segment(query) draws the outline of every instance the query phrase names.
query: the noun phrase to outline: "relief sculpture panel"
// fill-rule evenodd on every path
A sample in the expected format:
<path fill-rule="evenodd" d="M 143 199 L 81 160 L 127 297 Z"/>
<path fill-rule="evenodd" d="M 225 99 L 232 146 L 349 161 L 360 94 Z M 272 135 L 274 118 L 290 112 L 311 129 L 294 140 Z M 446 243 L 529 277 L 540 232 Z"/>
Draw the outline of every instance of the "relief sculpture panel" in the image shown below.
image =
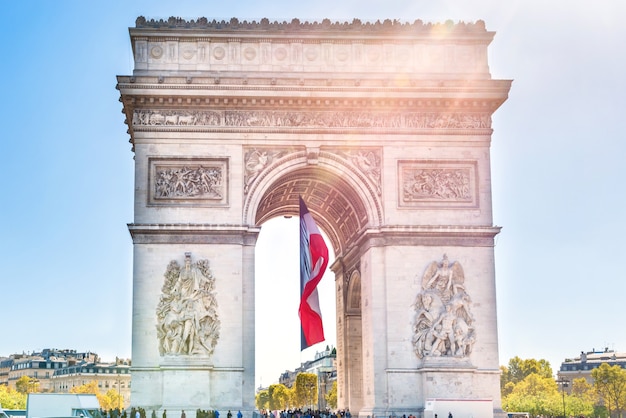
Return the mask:
<path fill-rule="evenodd" d="M 449 262 L 448 257 L 444 254 L 441 263 L 434 261 L 429 264 L 422 277 L 422 290 L 417 296 L 413 305 L 414 315 L 412 340 L 416 356 L 420 358 L 429 357 L 453 357 L 464 358 L 470 355 L 476 339 L 474 325 L 474 319 L 470 310 L 471 299 L 467 293 L 464 284 L 465 279 L 463 269 L 459 262 Z"/>
<path fill-rule="evenodd" d="M 477 172 L 477 163 L 472 161 L 402 160 L 398 162 L 399 176 L 399 207 L 406 207 L 425 206 L 459 208 L 473 208 L 478 207 L 477 190 L 478 185 Z"/>
<path fill-rule="evenodd" d="M 215 280 L 209 267 L 209 261 L 205 259 L 192 263 L 191 253 L 185 253 L 185 260 L 182 268 L 176 260 L 171 261 L 167 267 L 161 296 L 156 310 L 157 324 L 157 334 L 159 351 L 162 356 L 171 355 L 191 355 L 208 356 L 212 355 L 220 335 L 220 321 L 217 310 L 218 306 L 215 291 Z"/>
<path fill-rule="evenodd" d="M 228 167 L 227 160 L 221 159 L 149 158 L 150 167 L 149 174 L 149 205 L 206 204 L 212 206 L 218 206 L 228 204 L 227 191 Z"/>

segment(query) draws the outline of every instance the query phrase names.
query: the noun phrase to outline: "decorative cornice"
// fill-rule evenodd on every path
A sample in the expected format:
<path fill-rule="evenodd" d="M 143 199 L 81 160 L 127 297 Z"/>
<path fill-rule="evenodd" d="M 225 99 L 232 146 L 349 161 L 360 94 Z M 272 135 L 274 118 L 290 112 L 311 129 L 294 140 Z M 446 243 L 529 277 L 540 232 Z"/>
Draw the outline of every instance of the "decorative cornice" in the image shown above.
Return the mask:
<path fill-rule="evenodd" d="M 166 20 L 146 19 L 143 15 L 136 18 L 135 27 L 139 29 L 143 28 L 164 30 L 171 29 L 179 30 L 194 29 L 208 29 L 214 31 L 261 31 L 266 30 L 302 33 L 337 32 L 345 33 L 356 32 L 370 32 L 378 35 L 387 33 L 394 34 L 402 33 L 406 34 L 425 33 L 430 34 L 437 32 L 442 34 L 451 33 L 486 33 L 485 23 L 481 20 L 471 23 L 461 22 L 455 23 L 451 20 L 441 23 L 426 23 L 421 20 L 416 20 L 412 22 L 404 22 L 397 19 L 372 22 L 364 22 L 359 19 L 355 19 L 351 22 L 333 22 L 329 19 L 324 19 L 320 22 L 301 22 L 297 17 L 288 22 L 271 21 L 265 17 L 258 21 L 241 21 L 237 18 L 232 18 L 228 21 L 224 20 L 218 21 L 214 19 L 210 21 L 205 17 L 201 17 L 195 20 L 188 20 L 178 17 L 171 17 Z"/>
<path fill-rule="evenodd" d="M 368 248 L 393 245 L 394 246 L 445 246 L 494 247 L 494 237 L 500 232 L 501 227 L 491 226 L 433 225 L 415 226 L 398 225 L 394 226 L 386 226 L 368 230 L 360 236 L 359 240 L 354 243 L 354 248 Z"/>
<path fill-rule="evenodd" d="M 462 93 L 471 100 L 470 94 L 500 93 L 505 94 L 509 91 L 512 80 L 474 79 L 436 80 L 412 79 L 400 72 L 390 83 L 388 75 L 373 77 L 363 74 L 353 74 L 349 77 L 308 77 L 301 73 L 293 77 L 270 73 L 269 74 L 237 75 L 215 71 L 205 73 L 201 76 L 118 76 L 117 90 L 127 89 L 208 90 L 244 90 L 257 91 L 271 88 L 272 93 L 280 91 L 300 91 L 307 90 L 339 92 L 352 91 L 360 93 L 373 92 L 384 93 L 387 98 L 390 92 L 433 93 Z M 219 84 L 214 83 L 216 78 L 220 79 Z"/>
<path fill-rule="evenodd" d="M 195 224 L 191 223 L 163 224 L 152 223 L 146 224 L 134 223 L 127 226 L 135 244 L 171 244 L 175 243 L 186 244 L 226 244 L 255 245 L 258 235 L 260 231 L 260 227 L 241 225 L 213 224 Z"/>

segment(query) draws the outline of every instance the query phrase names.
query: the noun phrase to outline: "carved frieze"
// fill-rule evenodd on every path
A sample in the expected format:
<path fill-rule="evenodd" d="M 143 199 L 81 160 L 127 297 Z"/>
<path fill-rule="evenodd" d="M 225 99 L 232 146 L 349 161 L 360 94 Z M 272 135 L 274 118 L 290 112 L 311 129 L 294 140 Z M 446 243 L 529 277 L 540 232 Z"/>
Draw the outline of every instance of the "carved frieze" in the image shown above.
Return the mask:
<path fill-rule="evenodd" d="M 413 305 L 413 331 L 412 340 L 415 353 L 419 358 L 430 357 L 451 357 L 464 358 L 469 356 L 476 341 L 474 318 L 471 312 L 471 300 L 466 291 L 464 284 L 465 279 L 463 269 L 459 262 L 449 262 L 448 257 L 444 254 L 441 262 L 432 261 L 427 267 L 421 279 L 422 289 L 418 294 Z"/>
<path fill-rule="evenodd" d="M 400 160 L 398 164 L 399 176 L 399 207 L 425 206 L 471 208 L 478 206 L 477 189 L 478 185 L 477 174 L 477 162 L 471 161 L 404 160 Z"/>
<path fill-rule="evenodd" d="M 161 356 L 211 356 L 220 336 L 220 320 L 218 314 L 218 303 L 215 290 L 215 280 L 210 269 L 208 260 L 204 259 L 192 263 L 191 253 L 186 253 L 183 267 L 175 260 L 170 261 L 165 273 L 162 291 L 156 312 L 158 346 Z"/>
<path fill-rule="evenodd" d="M 149 182 L 148 205 L 182 205 L 187 204 L 217 206 L 228 204 L 228 163 L 227 159 L 174 158 L 152 157 L 149 161 Z"/>
<path fill-rule="evenodd" d="M 177 126 L 181 127 L 192 126 L 267 128 L 278 128 L 282 127 L 327 129 L 340 128 L 358 128 L 413 129 L 429 129 L 433 130 L 446 129 L 489 129 L 491 125 L 491 118 L 488 113 L 402 112 L 350 111 L 310 111 L 242 110 L 151 110 L 139 109 L 134 111 L 132 123 L 133 127 L 150 126 L 154 127 Z"/>

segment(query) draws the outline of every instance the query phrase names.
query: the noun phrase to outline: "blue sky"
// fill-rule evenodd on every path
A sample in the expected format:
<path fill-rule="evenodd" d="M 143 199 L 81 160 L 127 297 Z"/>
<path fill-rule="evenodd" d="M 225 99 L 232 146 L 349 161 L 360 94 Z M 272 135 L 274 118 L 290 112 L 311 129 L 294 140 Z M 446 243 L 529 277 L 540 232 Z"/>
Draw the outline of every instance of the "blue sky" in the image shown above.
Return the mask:
<path fill-rule="evenodd" d="M 503 227 L 496 246 L 500 355 L 501 365 L 514 356 L 548 359 L 555 370 L 563 359 L 595 347 L 626 351 L 625 317 L 626 274 L 620 266 L 626 255 L 626 126 L 623 121 L 626 111 L 626 3 L 613 0 L 580 1 L 510 0 L 410 0 L 223 1 L 15 1 L 3 5 L 0 33 L 3 40 L 1 73 L 2 87 L 0 157 L 1 289 L 2 317 L 0 355 L 52 347 L 96 351 L 106 360 L 130 356 L 132 244 L 126 225 L 133 220 L 133 159 L 114 77 L 133 73 L 128 29 L 139 15 L 157 19 L 179 16 L 188 19 L 203 17 L 220 19 L 321 20 L 325 18 L 343 21 L 394 18 L 432 22 L 484 20 L 496 36 L 488 51 L 492 78 L 514 80 L 509 99 L 494 115 L 492 145 L 494 224 Z M 294 368 L 314 355 L 306 351 L 302 356 L 284 328 L 268 325 L 292 312 L 297 326 L 297 301 L 289 307 L 289 294 L 280 299 L 259 292 L 257 328 L 257 382 L 273 383 L 281 371 Z M 297 273 L 297 255 L 291 271 L 258 270 L 259 285 L 286 287 Z M 257 257 L 277 244 L 273 234 L 293 227 L 283 220 L 276 226 L 266 225 L 259 241 Z M 333 328 L 327 325 L 328 342 L 334 344 Z M 325 319 L 334 321 L 332 301 Z"/>

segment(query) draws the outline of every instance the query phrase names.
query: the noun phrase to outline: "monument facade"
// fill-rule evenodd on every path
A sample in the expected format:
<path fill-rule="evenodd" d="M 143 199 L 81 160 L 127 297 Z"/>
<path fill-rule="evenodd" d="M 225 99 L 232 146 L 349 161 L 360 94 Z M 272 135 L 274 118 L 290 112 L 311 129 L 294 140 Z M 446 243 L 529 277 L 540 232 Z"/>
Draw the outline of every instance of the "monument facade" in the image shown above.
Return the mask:
<path fill-rule="evenodd" d="M 495 33 L 486 30 L 484 23 L 362 22 L 292 22 L 181 20 L 148 20 L 140 16 L 129 33 L 135 62 L 132 75 L 118 76 L 118 85 L 135 161 L 135 212 L 129 228 L 134 244 L 133 296 L 132 403 L 147 409 L 191 412 L 197 409 L 240 410 L 247 416 L 254 410 L 255 331 L 254 246 L 263 223 L 271 218 L 298 214 L 298 196 L 302 196 L 320 228 L 327 234 L 337 259 L 331 267 L 336 279 L 338 406 L 361 416 L 426 415 L 431 400 L 489 401 L 495 414 L 501 413 L 493 240 L 500 230 L 492 221 L 490 168 L 491 116 L 508 97 L 511 81 L 491 79 L 486 53 Z"/>

